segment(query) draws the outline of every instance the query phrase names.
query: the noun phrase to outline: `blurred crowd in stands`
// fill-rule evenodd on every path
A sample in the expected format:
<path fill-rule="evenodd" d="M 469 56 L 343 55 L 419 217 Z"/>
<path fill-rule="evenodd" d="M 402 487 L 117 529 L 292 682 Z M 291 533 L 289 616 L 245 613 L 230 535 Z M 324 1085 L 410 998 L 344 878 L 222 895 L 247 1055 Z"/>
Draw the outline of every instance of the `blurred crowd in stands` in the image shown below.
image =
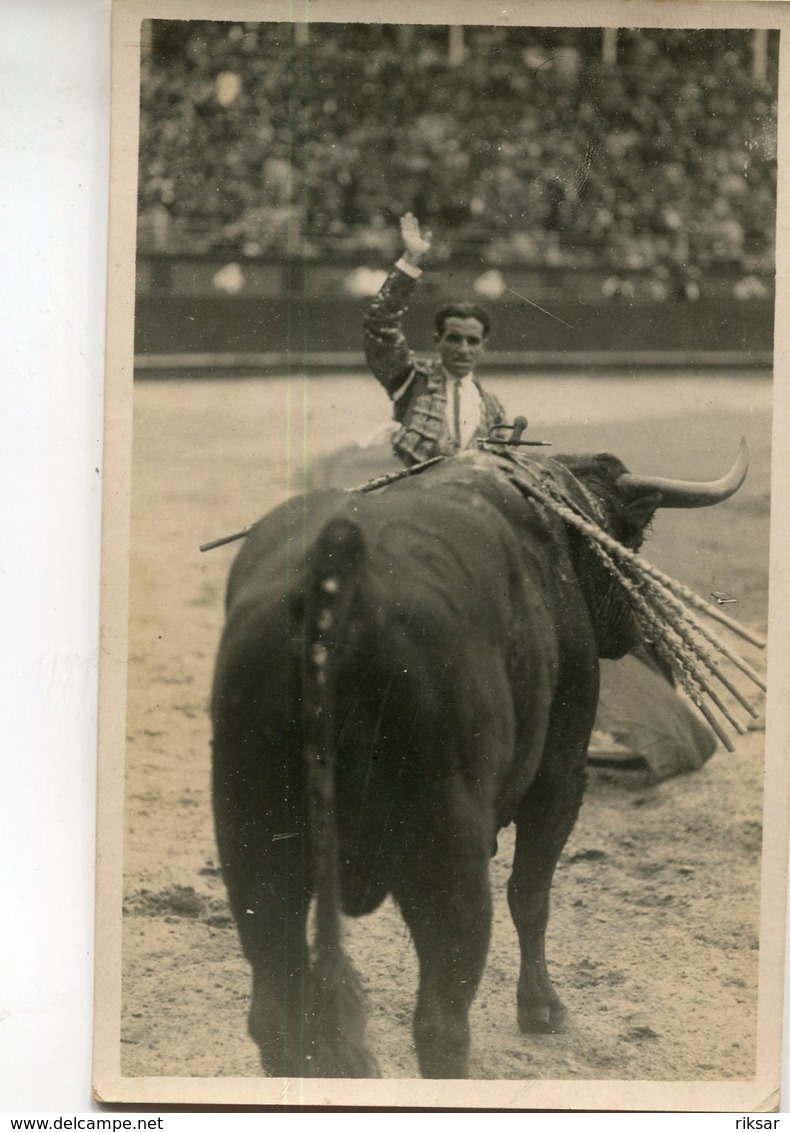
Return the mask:
<path fill-rule="evenodd" d="M 381 266 L 398 251 L 398 216 L 410 209 L 435 231 L 435 260 L 465 253 L 493 269 L 512 264 L 543 266 L 599 266 L 610 272 L 654 271 L 658 283 L 682 271 L 734 266 L 743 276 L 772 270 L 776 180 L 777 32 L 763 40 L 763 61 L 756 65 L 754 33 L 747 30 L 619 30 L 615 58 L 607 58 L 601 29 L 460 28 L 154 21 L 146 24 L 142 80 L 139 189 L 140 251 L 352 259 Z"/>

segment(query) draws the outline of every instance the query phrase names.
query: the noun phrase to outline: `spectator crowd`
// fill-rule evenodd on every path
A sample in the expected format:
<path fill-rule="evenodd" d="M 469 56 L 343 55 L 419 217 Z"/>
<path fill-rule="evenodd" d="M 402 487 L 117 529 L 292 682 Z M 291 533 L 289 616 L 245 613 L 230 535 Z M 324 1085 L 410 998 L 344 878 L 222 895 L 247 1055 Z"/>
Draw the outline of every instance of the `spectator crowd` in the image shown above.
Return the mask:
<path fill-rule="evenodd" d="M 464 251 L 487 265 L 600 266 L 618 271 L 668 269 L 692 262 L 702 271 L 725 265 L 758 272 L 772 269 L 776 182 L 776 32 L 769 35 L 766 65 L 756 74 L 752 31 L 740 30 L 619 30 L 615 59 L 606 59 L 601 29 L 467 28 L 460 32 L 438 27 L 154 21 L 147 25 L 142 68 L 139 188 L 139 246 L 141 251 L 325 258 L 344 256 L 382 264 L 396 249 L 398 216 L 410 209 L 434 229 L 437 258 Z"/>

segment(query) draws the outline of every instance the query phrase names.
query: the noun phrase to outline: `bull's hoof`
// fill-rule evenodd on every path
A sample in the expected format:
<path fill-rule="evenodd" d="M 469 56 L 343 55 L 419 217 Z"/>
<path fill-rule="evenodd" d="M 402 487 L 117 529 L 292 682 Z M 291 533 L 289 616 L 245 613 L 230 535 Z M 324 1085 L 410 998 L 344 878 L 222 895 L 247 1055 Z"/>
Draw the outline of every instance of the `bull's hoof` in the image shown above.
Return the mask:
<path fill-rule="evenodd" d="M 527 1008 L 518 1008 L 518 1025 L 521 1033 L 541 1033 L 546 1034 L 567 1032 L 569 1020 L 568 1011 L 561 1002 L 558 1000 L 549 1004 Z"/>

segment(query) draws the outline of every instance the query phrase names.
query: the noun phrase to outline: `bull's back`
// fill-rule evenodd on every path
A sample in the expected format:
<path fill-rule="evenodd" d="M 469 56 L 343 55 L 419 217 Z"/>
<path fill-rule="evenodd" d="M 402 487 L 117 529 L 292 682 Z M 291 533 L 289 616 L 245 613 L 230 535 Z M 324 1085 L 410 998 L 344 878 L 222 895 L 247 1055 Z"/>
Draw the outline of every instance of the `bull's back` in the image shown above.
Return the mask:
<path fill-rule="evenodd" d="M 547 615 L 540 584 L 541 551 L 527 556 L 508 516 L 473 492 L 420 484 L 420 477 L 369 497 L 322 492 L 291 501 L 256 525 L 233 566 L 228 591 L 228 618 L 219 654 L 213 698 L 216 785 L 220 795 L 242 779 L 253 788 L 237 802 L 254 821 L 252 797 L 273 836 L 297 824 L 306 809 L 304 758 L 307 681 L 316 647 L 328 650 L 322 677 L 330 682 L 333 701 L 333 749 L 347 910 L 366 911 L 383 896 L 410 839 L 424 837 L 418 800 L 439 783 L 454 780 L 473 784 L 482 805 L 494 810 L 513 777 L 514 747 L 521 715 L 548 711 L 546 666 L 551 655 Z M 320 641 L 321 611 L 315 612 L 311 595 L 331 592 L 341 577 L 344 593 L 342 624 L 330 618 L 331 631 Z M 520 641 L 540 639 L 542 648 L 525 656 Z M 356 531 L 354 555 L 349 556 L 349 531 Z"/>

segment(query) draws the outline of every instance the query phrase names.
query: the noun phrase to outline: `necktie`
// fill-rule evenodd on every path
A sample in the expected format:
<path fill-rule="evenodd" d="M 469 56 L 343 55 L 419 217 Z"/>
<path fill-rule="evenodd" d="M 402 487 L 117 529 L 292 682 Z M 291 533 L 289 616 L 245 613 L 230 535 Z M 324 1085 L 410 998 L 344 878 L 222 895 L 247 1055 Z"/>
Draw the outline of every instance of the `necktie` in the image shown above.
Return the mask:
<path fill-rule="evenodd" d="M 454 383 L 454 399 L 453 403 L 454 415 L 454 430 L 456 443 L 459 449 L 462 447 L 461 438 L 461 412 L 460 408 L 461 394 L 461 383 L 460 379 L 456 379 Z"/>

